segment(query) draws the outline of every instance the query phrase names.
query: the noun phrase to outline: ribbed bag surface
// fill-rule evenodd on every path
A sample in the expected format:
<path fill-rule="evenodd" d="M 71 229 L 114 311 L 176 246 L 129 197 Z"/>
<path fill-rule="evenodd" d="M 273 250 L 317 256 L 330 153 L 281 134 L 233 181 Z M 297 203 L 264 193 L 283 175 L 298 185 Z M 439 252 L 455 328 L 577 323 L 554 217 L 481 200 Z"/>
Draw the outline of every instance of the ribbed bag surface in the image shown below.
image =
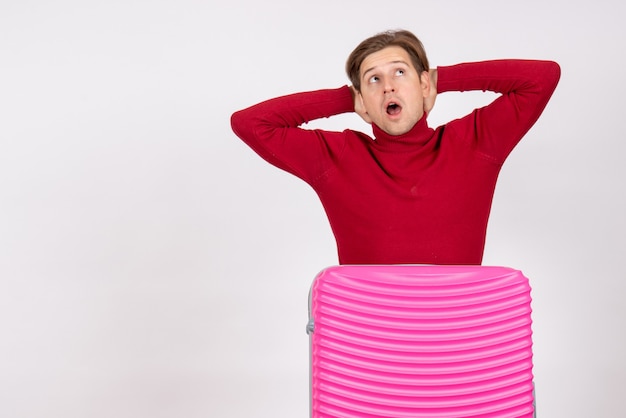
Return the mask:
<path fill-rule="evenodd" d="M 528 279 L 517 270 L 503 267 L 469 266 L 397 266 L 339 266 L 326 269 L 315 278 L 310 294 L 311 390 L 311 417 L 367 418 L 374 417 L 412 418 L 497 417 L 533 417 L 532 379 L 531 300 Z"/>

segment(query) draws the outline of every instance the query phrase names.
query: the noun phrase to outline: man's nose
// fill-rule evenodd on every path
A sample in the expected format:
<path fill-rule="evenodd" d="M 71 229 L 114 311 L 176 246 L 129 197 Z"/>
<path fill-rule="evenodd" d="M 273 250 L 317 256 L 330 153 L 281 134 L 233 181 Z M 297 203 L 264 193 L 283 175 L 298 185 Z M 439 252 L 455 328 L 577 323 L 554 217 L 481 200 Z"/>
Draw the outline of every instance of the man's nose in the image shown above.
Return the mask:
<path fill-rule="evenodd" d="M 395 85 L 392 81 L 387 79 L 386 81 L 385 79 L 384 90 L 384 94 L 396 92 L 395 91 Z"/>

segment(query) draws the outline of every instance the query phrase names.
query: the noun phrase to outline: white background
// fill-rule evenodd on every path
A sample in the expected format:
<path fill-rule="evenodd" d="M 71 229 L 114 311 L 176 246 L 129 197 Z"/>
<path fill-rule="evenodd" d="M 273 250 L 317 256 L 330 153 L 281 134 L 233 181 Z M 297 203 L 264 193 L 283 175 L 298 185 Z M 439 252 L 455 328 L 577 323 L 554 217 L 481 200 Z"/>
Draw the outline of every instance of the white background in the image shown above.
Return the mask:
<path fill-rule="evenodd" d="M 484 263 L 519 268 L 530 278 L 534 290 L 535 368 L 540 417 L 626 417 L 626 279 L 623 266 L 626 204 L 624 154 L 626 8 L 619 0 L 575 1 L 317 1 L 85 1 L 1 0 L 0 5 L 0 416 L 10 418 L 241 417 L 308 417 L 308 338 L 305 333 L 308 287 L 318 270 L 337 263 L 333 238 L 318 199 L 308 185 L 265 163 L 232 134 L 228 118 L 234 111 L 275 95 L 347 84 L 343 69 L 346 56 L 363 38 L 389 28 L 409 28 L 423 40 L 433 66 L 493 58 L 556 59 L 562 66 L 562 79 L 544 114 L 507 161 L 500 177 L 491 216 Z M 429 120 L 433 127 L 494 98 L 480 93 L 442 93 Z M 371 132 L 355 115 L 347 115 L 323 122 L 329 130 L 349 127 Z"/>

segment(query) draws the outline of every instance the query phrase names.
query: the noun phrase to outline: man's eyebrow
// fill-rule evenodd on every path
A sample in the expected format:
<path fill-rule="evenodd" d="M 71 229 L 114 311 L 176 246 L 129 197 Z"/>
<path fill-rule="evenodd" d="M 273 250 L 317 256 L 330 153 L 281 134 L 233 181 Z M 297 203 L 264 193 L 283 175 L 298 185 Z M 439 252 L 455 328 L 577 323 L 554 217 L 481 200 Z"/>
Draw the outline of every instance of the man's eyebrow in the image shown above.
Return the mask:
<path fill-rule="evenodd" d="M 406 61 L 402 60 L 396 60 L 382 65 L 394 64 L 398 64 L 399 63 L 404 64 L 408 66 L 409 65 Z M 374 70 L 379 67 L 375 66 L 368 69 L 364 72 L 363 71 L 362 77 L 366 77 L 364 76 L 369 72 Z"/>

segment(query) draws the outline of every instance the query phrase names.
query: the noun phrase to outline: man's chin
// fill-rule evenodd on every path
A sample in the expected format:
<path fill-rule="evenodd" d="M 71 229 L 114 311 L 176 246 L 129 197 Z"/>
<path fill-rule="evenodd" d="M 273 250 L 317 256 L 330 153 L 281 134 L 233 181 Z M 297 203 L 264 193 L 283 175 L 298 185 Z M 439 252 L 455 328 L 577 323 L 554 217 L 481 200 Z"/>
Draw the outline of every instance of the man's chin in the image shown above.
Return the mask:
<path fill-rule="evenodd" d="M 405 134 L 411 131 L 415 126 L 419 122 L 420 118 L 409 118 L 405 117 L 401 119 L 394 119 L 390 118 L 380 121 L 383 123 L 377 125 L 380 129 L 389 135 L 394 136 L 400 136 Z"/>

